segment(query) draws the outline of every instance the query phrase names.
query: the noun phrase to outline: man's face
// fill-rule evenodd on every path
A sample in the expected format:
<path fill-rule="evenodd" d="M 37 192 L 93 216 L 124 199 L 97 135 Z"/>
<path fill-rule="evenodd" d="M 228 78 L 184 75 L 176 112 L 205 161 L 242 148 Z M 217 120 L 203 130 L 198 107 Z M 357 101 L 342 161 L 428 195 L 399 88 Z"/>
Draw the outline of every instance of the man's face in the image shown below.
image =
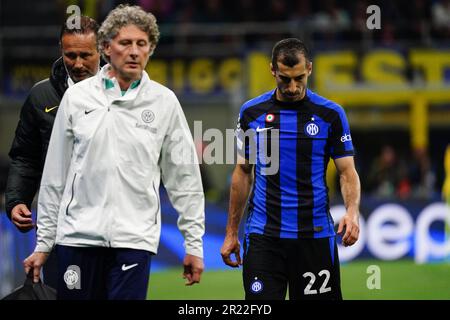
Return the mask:
<path fill-rule="evenodd" d="M 271 63 L 271 70 L 272 74 L 275 78 L 277 85 L 277 99 L 281 101 L 297 101 L 303 99 L 305 95 L 307 86 L 307 82 L 312 70 L 312 63 L 306 61 L 304 55 L 300 53 L 298 56 L 299 63 L 291 67 L 289 67 L 281 63 L 282 55 L 278 60 L 276 69 Z"/>
<path fill-rule="evenodd" d="M 121 28 L 115 38 L 105 45 L 104 48 L 105 53 L 109 56 L 110 64 L 115 74 L 124 79 L 125 80 L 135 80 L 140 79 L 143 71 L 148 61 L 150 53 L 150 43 L 147 33 L 143 31 L 134 25 L 128 25 Z"/>
<path fill-rule="evenodd" d="M 75 83 L 95 75 L 98 72 L 100 57 L 96 44 L 96 35 L 92 32 L 87 34 L 63 34 L 61 41 L 61 47 L 63 59 L 69 75 Z"/>

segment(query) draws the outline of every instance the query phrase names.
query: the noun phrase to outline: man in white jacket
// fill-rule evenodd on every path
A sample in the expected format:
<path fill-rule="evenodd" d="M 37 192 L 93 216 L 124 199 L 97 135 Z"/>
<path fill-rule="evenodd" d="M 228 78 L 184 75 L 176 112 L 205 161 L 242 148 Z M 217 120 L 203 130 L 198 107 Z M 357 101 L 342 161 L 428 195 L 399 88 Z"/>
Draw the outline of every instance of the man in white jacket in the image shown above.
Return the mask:
<path fill-rule="evenodd" d="M 69 88 L 63 98 L 54 125 L 44 169 L 38 204 L 39 214 L 36 250 L 24 261 L 25 271 L 34 270 L 34 279 L 38 282 L 40 269 L 54 246 L 58 257 L 58 299 L 146 299 L 151 255 L 157 253 L 161 227 L 159 185 L 162 180 L 172 203 L 179 214 L 178 226 L 185 239 L 184 277 L 188 286 L 199 282 L 203 269 L 204 197 L 198 163 L 194 162 L 195 148 L 184 114 L 174 92 L 151 80 L 144 69 L 158 42 L 159 32 L 155 17 L 136 6 L 120 5 L 107 16 L 98 33 L 98 45 L 107 63 L 96 76 L 81 82 Z"/>

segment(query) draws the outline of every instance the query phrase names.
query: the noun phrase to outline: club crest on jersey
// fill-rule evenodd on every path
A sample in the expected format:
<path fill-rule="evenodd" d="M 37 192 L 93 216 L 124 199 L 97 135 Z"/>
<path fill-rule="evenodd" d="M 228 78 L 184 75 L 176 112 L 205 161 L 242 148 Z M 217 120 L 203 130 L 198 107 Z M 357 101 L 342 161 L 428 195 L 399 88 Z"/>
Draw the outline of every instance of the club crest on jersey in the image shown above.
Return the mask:
<path fill-rule="evenodd" d="M 254 293 L 258 293 L 262 291 L 263 289 L 263 285 L 262 281 L 255 278 L 255 280 L 251 283 L 250 290 Z"/>
<path fill-rule="evenodd" d="M 150 110 L 144 110 L 141 115 L 142 120 L 146 123 L 151 123 L 155 118 L 155 117 L 154 113 Z"/>
<path fill-rule="evenodd" d="M 311 121 L 306 124 L 304 128 L 305 134 L 312 137 L 313 136 L 317 136 L 315 135 L 319 134 L 320 130 L 319 126 L 315 123 Z"/>
<path fill-rule="evenodd" d="M 268 122 L 273 122 L 275 120 L 275 116 L 272 114 L 267 114 L 265 118 L 265 121 Z"/>

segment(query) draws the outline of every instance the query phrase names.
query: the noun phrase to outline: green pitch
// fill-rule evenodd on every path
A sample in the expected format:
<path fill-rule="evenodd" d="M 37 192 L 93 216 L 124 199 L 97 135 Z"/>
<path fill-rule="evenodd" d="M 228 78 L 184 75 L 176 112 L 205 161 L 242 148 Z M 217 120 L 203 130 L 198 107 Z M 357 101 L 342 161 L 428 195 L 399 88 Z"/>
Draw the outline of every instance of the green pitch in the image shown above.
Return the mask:
<path fill-rule="evenodd" d="M 450 299 L 450 264 L 435 264 L 417 265 L 412 261 L 406 260 L 391 262 L 384 262 L 373 260 L 348 263 L 341 266 L 341 282 L 344 299 L 356 299 L 365 300 L 388 299 Z M 180 269 L 151 273 L 150 280 L 148 299 L 155 300 L 210 300 L 231 299 L 240 300 L 244 297 L 242 288 L 241 269 L 222 271 L 208 271 L 203 274 L 201 284 L 190 287 L 184 286 L 184 280 L 181 276 L 182 270 Z M 367 278 L 372 275 L 367 273 L 367 268 L 370 264 L 379 266 L 381 274 L 381 289 L 368 290 L 367 285 Z"/>

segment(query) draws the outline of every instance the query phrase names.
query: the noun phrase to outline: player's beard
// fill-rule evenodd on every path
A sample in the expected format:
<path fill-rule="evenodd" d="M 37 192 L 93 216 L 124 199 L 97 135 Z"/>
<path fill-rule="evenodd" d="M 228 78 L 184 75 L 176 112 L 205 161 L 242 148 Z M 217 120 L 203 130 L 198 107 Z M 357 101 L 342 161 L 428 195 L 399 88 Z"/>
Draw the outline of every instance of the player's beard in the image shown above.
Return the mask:
<path fill-rule="evenodd" d="M 302 95 L 302 91 L 300 90 L 299 90 L 294 93 L 283 92 L 283 95 L 286 100 L 289 101 L 293 102 L 294 101 L 300 100 Z"/>

